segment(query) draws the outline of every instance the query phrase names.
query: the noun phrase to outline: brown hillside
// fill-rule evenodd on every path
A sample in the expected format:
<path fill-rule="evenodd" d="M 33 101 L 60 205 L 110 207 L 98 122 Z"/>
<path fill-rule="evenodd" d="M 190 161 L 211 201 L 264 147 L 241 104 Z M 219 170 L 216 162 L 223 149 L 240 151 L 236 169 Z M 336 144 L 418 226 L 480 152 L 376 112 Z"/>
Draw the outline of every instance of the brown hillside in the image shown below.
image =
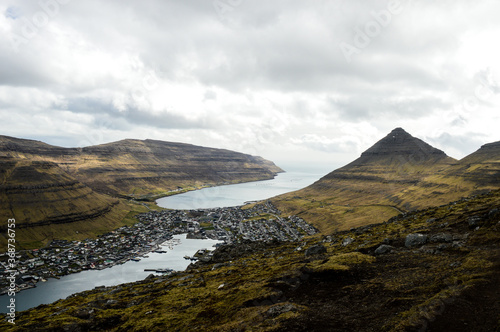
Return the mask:
<path fill-rule="evenodd" d="M 276 197 L 273 201 L 279 208 L 290 214 L 296 214 L 313 223 L 323 231 L 327 232 L 342 230 L 383 221 L 402 212 L 442 204 L 476 193 L 498 188 L 500 169 L 500 143 L 486 144 L 477 152 L 459 161 L 447 156 L 444 152 L 433 147 L 419 139 L 412 136 L 398 127 L 362 154 L 359 158 L 347 165 L 330 173 L 310 186 L 295 192 Z"/>
<path fill-rule="evenodd" d="M 0 219 L 5 220 L 16 218 L 16 239 L 18 246 L 33 247 L 40 246 L 54 238 L 78 239 L 96 235 L 122 226 L 124 221 L 128 222 L 133 211 L 145 212 L 146 207 L 120 199 L 126 197 L 153 199 L 163 195 L 171 194 L 171 190 L 181 187 L 185 190 L 191 190 L 206 185 L 241 182 L 273 178 L 281 169 L 266 159 L 226 150 L 207 148 L 186 144 L 147 140 L 128 140 L 82 148 L 62 148 L 36 141 L 0 136 Z M 6 243 L 6 221 L 0 228 L 0 244 L 2 248 Z"/>
<path fill-rule="evenodd" d="M 189 144 L 167 142 L 152 140 L 128 140 L 81 148 L 62 148 L 35 141 L 0 136 L 0 155 L 23 159 L 48 161 L 56 163 L 66 172 L 95 190 L 106 194 L 131 196 L 163 194 L 178 187 L 193 187 L 210 184 L 243 182 L 273 178 L 281 169 L 263 158 L 221 149 L 206 148 Z"/>
<path fill-rule="evenodd" d="M 97 193 L 90 188 L 66 173 L 55 163 L 43 161 L 31 161 L 23 159 L 2 158 L 0 164 L 0 220 L 16 219 L 16 240 L 18 249 L 23 246 L 37 246 L 47 242 L 55 237 L 64 238 L 82 238 L 97 234 L 111 227 L 119 227 L 129 208 L 122 202 L 115 198 Z M 7 224 L 5 221 L 0 227 L 0 246 L 6 246 L 6 230 Z"/>

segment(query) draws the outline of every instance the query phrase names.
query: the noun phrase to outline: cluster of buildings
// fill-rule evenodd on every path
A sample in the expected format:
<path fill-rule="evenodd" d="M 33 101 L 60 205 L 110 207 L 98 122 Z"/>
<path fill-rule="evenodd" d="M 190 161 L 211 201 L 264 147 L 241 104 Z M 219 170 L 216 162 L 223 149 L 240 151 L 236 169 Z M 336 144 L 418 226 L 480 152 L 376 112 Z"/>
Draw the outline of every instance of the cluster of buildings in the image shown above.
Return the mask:
<path fill-rule="evenodd" d="M 145 224 L 140 222 L 131 227 L 125 226 L 94 239 L 88 239 L 81 241 L 54 240 L 47 247 L 40 249 L 18 251 L 16 258 L 16 268 L 17 272 L 16 279 L 17 291 L 34 287 L 38 281 L 44 281 L 50 277 L 57 278 L 64 275 L 90 269 L 102 269 L 116 265 L 146 254 L 154 250 L 158 250 L 159 245 L 172 237 L 172 232 L 160 222 Z M 7 266 L 7 258 L 5 254 L 0 256 L 0 294 L 4 294 L 7 289 L 7 281 L 6 276 L 11 274 L 12 269 Z"/>
<path fill-rule="evenodd" d="M 285 218 L 279 217 L 280 212 L 269 202 L 261 204 L 257 204 L 251 208 L 231 207 L 225 208 L 190 210 L 171 210 L 153 211 L 136 216 L 139 222 L 131 227 L 125 226 L 94 239 L 88 239 L 81 241 L 54 240 L 45 248 L 19 252 L 16 258 L 17 268 L 16 284 L 19 290 L 36 286 L 37 281 L 43 281 L 50 277 L 57 277 L 90 269 L 101 269 L 123 263 L 129 260 L 136 260 L 150 252 L 158 249 L 160 244 L 172 238 L 172 235 L 187 233 L 190 238 L 208 238 L 222 240 L 227 243 L 236 242 L 240 240 L 265 241 L 273 240 L 286 241 L 297 240 L 304 236 L 314 234 L 318 231 L 296 215 Z M 0 294 L 8 291 L 7 278 L 10 273 L 7 264 L 7 254 L 0 255 Z"/>
<path fill-rule="evenodd" d="M 174 210 L 152 211 L 138 216 L 139 220 L 146 222 L 154 222 L 161 221 L 171 224 L 173 228 L 186 225 L 190 237 L 198 238 L 209 238 L 218 240 L 222 240 L 227 243 L 236 242 L 240 240 L 263 241 L 277 240 L 280 241 L 293 241 L 298 240 L 304 236 L 317 233 L 316 229 L 302 219 L 296 216 L 280 217 L 281 212 L 269 202 L 266 202 L 261 204 L 257 204 L 250 208 L 232 207 L 183 211 Z"/>

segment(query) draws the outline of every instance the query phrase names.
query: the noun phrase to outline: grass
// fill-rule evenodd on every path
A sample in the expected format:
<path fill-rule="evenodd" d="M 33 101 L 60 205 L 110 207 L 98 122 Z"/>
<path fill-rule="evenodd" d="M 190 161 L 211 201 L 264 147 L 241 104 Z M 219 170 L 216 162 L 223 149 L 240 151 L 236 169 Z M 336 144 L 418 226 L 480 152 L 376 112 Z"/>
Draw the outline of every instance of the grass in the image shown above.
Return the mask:
<path fill-rule="evenodd" d="M 73 326 L 86 326 L 90 329 L 149 331 L 173 330 L 186 331 L 198 330 L 213 331 L 255 330 L 260 331 L 287 330 L 294 326 L 309 330 L 323 330 L 328 326 L 342 326 L 350 330 L 370 330 L 402 331 L 434 322 L 436 318 L 446 319 L 450 304 L 461 304 L 462 293 L 488 283 L 494 273 L 500 274 L 498 265 L 500 238 L 500 227 L 496 218 L 489 216 L 492 209 L 500 206 L 500 192 L 440 207 L 434 207 L 394 218 L 389 222 L 332 234 L 329 241 L 323 236 L 310 237 L 299 243 L 277 243 L 255 248 L 246 254 L 237 255 L 221 266 L 201 264 L 190 270 L 171 275 L 109 288 L 84 292 L 64 300 L 21 313 L 15 328 L 0 322 L 0 328 L 13 331 L 39 328 L 47 330 Z M 430 235 L 445 232 L 452 234 L 460 245 L 454 246 L 450 243 L 429 243 L 421 248 L 408 249 L 404 245 L 405 235 L 416 232 Z M 375 248 L 387 241 L 394 247 L 395 252 L 384 255 L 374 255 Z M 304 250 L 315 245 L 324 245 L 328 252 L 315 256 L 305 256 Z M 470 231 L 468 217 L 481 215 L 481 229 Z M 355 239 L 352 244 L 343 245 L 342 240 L 348 237 Z M 95 311 L 86 319 L 81 311 Z M 447 245 L 437 253 L 433 252 L 441 244 Z M 275 308 L 288 307 L 283 313 Z"/>
<path fill-rule="evenodd" d="M 447 203 L 486 190 L 491 190 L 495 186 L 484 184 L 478 185 L 479 178 L 468 178 L 464 176 L 452 175 L 453 168 L 447 164 L 429 165 L 379 165 L 373 163 L 367 165 L 353 166 L 335 171 L 329 176 L 315 184 L 303 189 L 276 197 L 272 199 L 273 204 L 286 215 L 296 214 L 312 224 L 324 233 L 329 233 L 381 222 L 402 212 L 411 211 Z M 442 171 L 449 169 L 448 173 Z"/>
<path fill-rule="evenodd" d="M 136 223 L 135 215 L 149 211 L 149 209 L 141 204 L 124 201 L 120 201 L 118 204 L 114 205 L 110 211 L 104 215 L 91 219 L 62 224 L 55 224 L 26 228 L 16 228 L 16 250 L 41 248 L 49 243 L 54 239 L 69 240 L 83 240 L 87 238 L 95 238 L 97 236 L 126 225 L 130 226 Z M 6 234 L 2 233 L 0 237 L 0 244 L 6 247 Z"/>

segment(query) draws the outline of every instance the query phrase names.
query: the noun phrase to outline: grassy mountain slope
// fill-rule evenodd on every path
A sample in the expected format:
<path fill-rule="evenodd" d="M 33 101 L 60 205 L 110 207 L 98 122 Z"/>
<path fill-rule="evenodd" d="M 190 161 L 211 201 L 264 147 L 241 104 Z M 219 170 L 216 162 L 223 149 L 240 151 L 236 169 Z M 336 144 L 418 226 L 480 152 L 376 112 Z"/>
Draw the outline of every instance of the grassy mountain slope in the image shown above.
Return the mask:
<path fill-rule="evenodd" d="M 500 142 L 495 142 L 493 143 L 485 144 L 477 151 L 467 156 L 451 166 L 441 177 L 444 179 L 458 177 L 462 178 L 470 183 L 474 183 L 476 188 L 482 188 L 495 189 L 500 187 Z"/>
<path fill-rule="evenodd" d="M 313 223 L 323 232 L 346 229 L 383 221 L 404 211 L 437 204 L 443 204 L 464 195 L 461 190 L 450 184 L 429 182 L 428 177 L 442 172 L 456 161 L 443 152 L 412 136 L 400 128 L 397 128 L 367 150 L 357 159 L 351 163 L 326 175 L 315 183 L 301 190 L 276 197 L 271 201 L 288 214 L 296 214 Z M 440 197 L 428 188 L 437 187 L 447 193 L 446 197 Z M 427 204 L 426 199 L 432 200 L 432 204 Z"/>
<path fill-rule="evenodd" d="M 497 331 L 500 327 L 500 191 L 398 216 L 386 222 L 326 236 L 308 238 L 305 243 L 244 243 L 218 249 L 211 263 L 197 265 L 186 271 L 133 283 L 87 291 L 49 305 L 42 305 L 29 311 L 18 313 L 15 327 L 2 321 L 0 328 L 6 331 L 91 331 L 98 330 L 121 331 L 389 331 Z M 423 241 L 413 243 L 407 239 L 416 237 Z"/>
<path fill-rule="evenodd" d="M 55 163 L 43 161 L 30 161 L 25 159 L 1 158 L 0 169 L 0 218 L 5 221 L 12 218 L 16 219 L 16 235 L 17 247 L 37 247 L 49 241 L 55 237 L 62 238 L 76 239 L 98 234 L 108 229 L 119 227 L 131 208 L 130 204 L 109 196 L 97 193 L 65 172 Z M 6 244 L 6 230 L 7 222 L 0 225 L 0 245 L 2 249 Z"/>
<path fill-rule="evenodd" d="M 190 188 L 227 182 L 233 183 L 273 178 L 281 169 L 263 158 L 221 149 L 207 148 L 188 144 L 167 142 L 152 140 L 133 140 L 129 139 L 111 143 L 81 148 L 62 148 L 35 141 L 18 139 L 0 135 L 0 155 L 23 159 L 55 162 L 66 172 L 98 192 L 121 196 L 139 196 L 166 195 L 170 191 L 179 187 Z"/>
<path fill-rule="evenodd" d="M 84 148 L 61 148 L 36 141 L 0 136 L 0 218 L 5 221 L 0 228 L 0 249 L 6 245 L 6 220 L 16 218 L 18 250 L 22 247 L 38 247 L 55 238 L 80 239 L 109 231 L 132 221 L 131 215 L 135 211 L 144 212 L 148 209 L 142 205 L 129 202 L 123 199 L 131 197 L 151 200 L 160 196 L 174 193 L 169 191 L 183 187 L 185 191 L 207 185 L 240 182 L 273 178 L 281 169 L 269 161 L 256 157 L 226 150 L 207 148 L 186 144 L 147 140 L 127 140 Z"/>

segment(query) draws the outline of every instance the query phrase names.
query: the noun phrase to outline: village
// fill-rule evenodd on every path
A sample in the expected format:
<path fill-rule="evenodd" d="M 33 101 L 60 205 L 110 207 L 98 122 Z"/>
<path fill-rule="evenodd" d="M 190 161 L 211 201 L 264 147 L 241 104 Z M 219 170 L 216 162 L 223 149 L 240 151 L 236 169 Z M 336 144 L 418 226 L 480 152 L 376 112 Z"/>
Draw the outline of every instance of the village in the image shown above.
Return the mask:
<path fill-rule="evenodd" d="M 124 226 L 114 231 L 102 235 L 96 239 L 90 239 L 79 241 L 53 240 L 46 248 L 18 252 L 16 258 L 17 264 L 16 291 L 35 287 L 37 282 L 91 269 L 103 269 L 132 260 L 139 260 L 152 251 L 162 253 L 160 245 L 169 240 L 176 234 L 187 234 L 187 238 L 202 239 L 212 239 L 232 243 L 243 240 L 258 241 L 291 241 L 298 240 L 304 236 L 316 234 L 317 230 L 297 216 L 280 217 L 281 212 L 268 201 L 248 208 L 237 207 L 191 210 L 172 210 L 152 211 L 136 216 L 139 222 L 130 227 Z M 7 265 L 7 257 L 4 253 L 0 258 L 0 295 L 8 290 L 7 277 L 12 271 Z M 185 258 L 194 260 L 198 259 L 209 260 L 210 252 L 203 252 L 203 254 Z"/>

